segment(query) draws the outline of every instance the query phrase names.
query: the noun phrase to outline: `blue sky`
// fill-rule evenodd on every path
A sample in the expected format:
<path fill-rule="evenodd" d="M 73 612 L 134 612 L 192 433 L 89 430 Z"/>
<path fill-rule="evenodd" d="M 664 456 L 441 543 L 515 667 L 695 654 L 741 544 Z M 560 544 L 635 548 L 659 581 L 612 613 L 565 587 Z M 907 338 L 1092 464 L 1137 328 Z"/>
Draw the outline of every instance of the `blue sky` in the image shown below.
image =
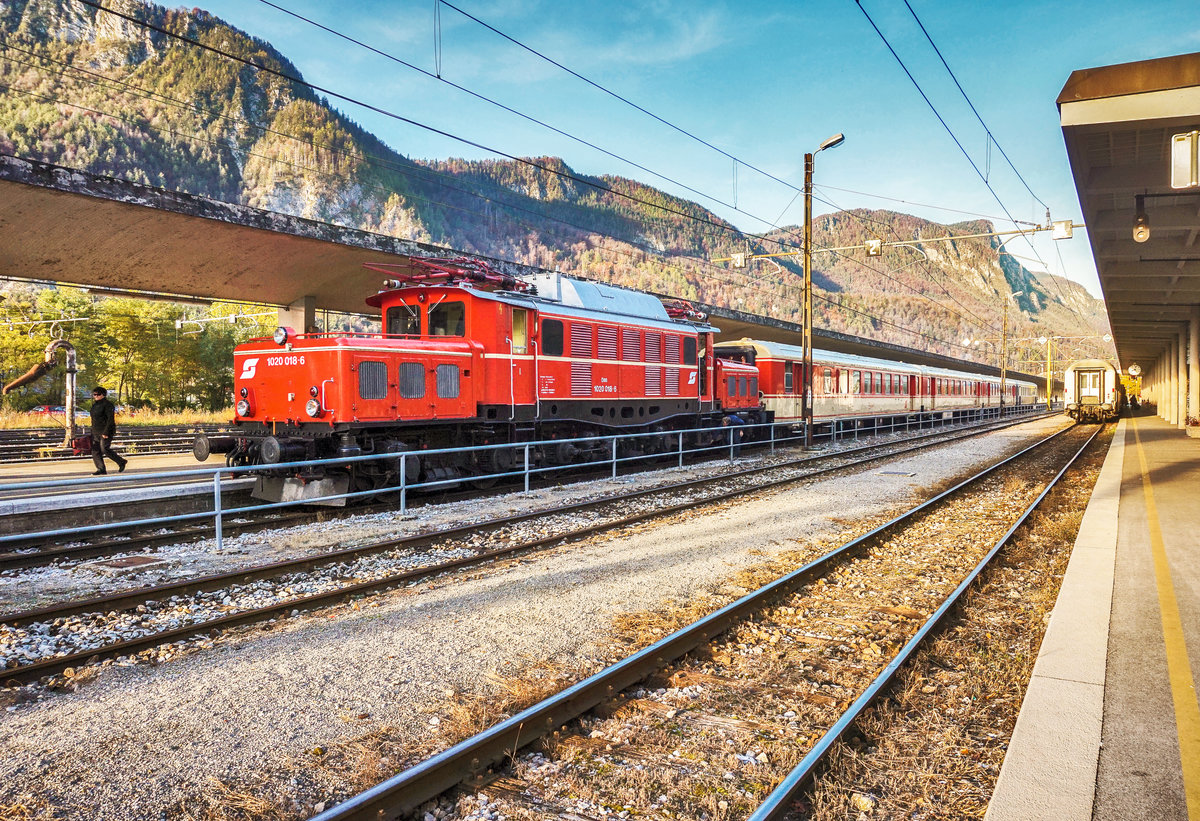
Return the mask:
<path fill-rule="evenodd" d="M 971 217 L 955 210 L 997 218 L 997 228 L 1010 228 L 1004 208 L 1017 220 L 1043 222 L 1046 210 L 1012 172 L 954 85 L 902 0 L 755 1 L 684 0 L 454 0 L 468 13 L 745 163 L 800 188 L 804 155 L 833 133 L 845 133 L 845 144 L 817 156 L 817 215 L 839 208 L 891 208 L 948 224 Z M 269 41 L 295 63 L 308 81 L 517 157 L 558 155 L 579 173 L 623 175 L 696 200 L 750 233 L 802 221 L 802 203 L 794 191 L 731 160 L 519 48 L 443 4 L 440 10 L 440 75 L 712 197 L 708 200 L 625 163 L 518 118 L 304 23 L 258 0 L 205 0 L 199 5 L 246 32 Z M 908 0 L 997 141 L 1054 219 L 1081 219 L 1054 101 L 1074 69 L 1200 51 L 1200 7 L 1192 0 L 1125 2 L 959 2 Z M 272 1 L 433 73 L 436 69 L 434 1 L 428 0 L 368 0 L 334 3 L 315 0 Z M 336 101 L 337 107 L 406 156 L 422 158 L 489 156 L 475 147 Z M 1100 293 L 1085 231 L 1069 242 L 1013 240 L 1010 249 Z M 1004 203 L 1002 207 L 970 165 L 868 21 L 863 9 L 875 21 Z"/>

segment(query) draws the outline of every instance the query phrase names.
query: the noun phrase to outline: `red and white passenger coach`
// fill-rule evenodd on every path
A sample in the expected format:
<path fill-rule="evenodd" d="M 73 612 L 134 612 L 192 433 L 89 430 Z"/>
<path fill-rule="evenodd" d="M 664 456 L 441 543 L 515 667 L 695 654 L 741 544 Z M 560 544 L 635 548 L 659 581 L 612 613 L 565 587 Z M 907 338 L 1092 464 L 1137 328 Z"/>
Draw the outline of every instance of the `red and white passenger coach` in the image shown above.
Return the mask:
<path fill-rule="evenodd" d="M 814 349 L 812 353 L 813 371 L 813 419 L 815 424 L 858 418 L 880 418 L 926 414 L 953 417 L 967 411 L 1000 406 L 1003 392 L 1005 405 L 1011 407 L 1034 404 L 1038 386 L 1025 380 L 1007 379 L 1002 386 L 1000 377 L 958 370 L 913 365 L 901 362 Z M 757 366 L 764 405 L 778 423 L 798 423 L 802 419 L 803 348 L 779 342 L 744 339 L 717 344 L 717 355 Z"/>

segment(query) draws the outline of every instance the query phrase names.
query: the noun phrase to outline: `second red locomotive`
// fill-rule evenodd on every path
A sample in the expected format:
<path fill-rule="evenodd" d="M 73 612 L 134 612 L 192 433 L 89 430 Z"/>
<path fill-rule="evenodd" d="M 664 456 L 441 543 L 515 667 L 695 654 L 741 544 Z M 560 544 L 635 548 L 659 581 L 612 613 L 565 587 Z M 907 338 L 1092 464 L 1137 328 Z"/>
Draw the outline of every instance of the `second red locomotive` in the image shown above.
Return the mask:
<path fill-rule="evenodd" d="M 412 454 L 403 460 L 407 481 L 449 481 L 497 473 L 511 466 L 512 450 L 494 448 L 424 457 L 421 450 L 600 436 L 624 432 L 664 433 L 625 444 L 649 452 L 673 446 L 668 431 L 712 427 L 715 442 L 722 415 L 736 410 L 749 424 L 771 421 L 760 404 L 757 368 L 714 355 L 714 328 L 684 303 L 664 303 L 651 295 L 549 273 L 519 279 L 496 273 L 472 260 L 413 259 L 366 302 L 382 311 L 382 334 L 276 332 L 273 339 L 255 339 L 235 349 L 234 366 L 237 436 L 197 440 L 195 454 L 202 461 L 212 452 L 225 453 L 229 464 L 270 466 L 288 462 L 378 454 Z M 400 458 L 351 462 L 332 470 L 324 466 L 268 471 L 259 478 L 256 496 L 275 501 L 310 499 L 398 485 Z M 570 464 L 606 452 L 608 442 L 563 442 L 537 448 L 538 464 Z"/>

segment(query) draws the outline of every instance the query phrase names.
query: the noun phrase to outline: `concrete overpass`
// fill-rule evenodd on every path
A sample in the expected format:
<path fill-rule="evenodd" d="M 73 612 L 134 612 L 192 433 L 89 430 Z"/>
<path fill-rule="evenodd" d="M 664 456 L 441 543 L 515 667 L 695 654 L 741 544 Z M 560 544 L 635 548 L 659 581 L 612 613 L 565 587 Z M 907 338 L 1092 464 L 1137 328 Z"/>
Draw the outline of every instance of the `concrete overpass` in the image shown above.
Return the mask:
<path fill-rule="evenodd" d="M 412 256 L 461 256 L 459 251 L 90 174 L 45 163 L 0 155 L 0 277 L 85 287 L 92 291 L 182 301 L 244 300 L 280 308 L 280 323 L 303 329 L 313 325 L 316 310 L 363 314 L 377 313 L 362 301 L 379 288 L 380 274 L 362 268 L 366 262 L 396 262 Z M 819 348 L 939 367 L 975 369 L 998 375 L 998 368 L 830 331 L 814 330 L 813 345 Z M 801 345 L 801 325 L 708 305 L 700 305 L 721 330 L 720 339 L 761 338 Z M 495 269 L 518 275 L 537 270 L 505 261 L 484 258 Z M 1011 371 L 1016 376 L 1037 381 L 1041 379 Z"/>

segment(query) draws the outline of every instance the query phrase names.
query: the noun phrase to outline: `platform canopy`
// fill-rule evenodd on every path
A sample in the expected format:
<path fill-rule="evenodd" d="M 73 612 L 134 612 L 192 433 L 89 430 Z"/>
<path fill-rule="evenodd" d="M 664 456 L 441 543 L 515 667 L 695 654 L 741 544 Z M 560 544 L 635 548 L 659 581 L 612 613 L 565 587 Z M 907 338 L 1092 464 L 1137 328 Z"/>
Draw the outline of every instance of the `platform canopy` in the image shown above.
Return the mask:
<path fill-rule="evenodd" d="M 1200 53 L 1073 71 L 1057 100 L 1062 130 L 1121 365 L 1124 369 L 1136 363 L 1145 367 L 1154 362 L 1176 338 L 1200 301 L 1200 187 L 1172 188 L 1172 146 L 1175 137 L 1200 130 Z M 1140 194 L 1150 238 L 1140 243 L 1133 238 Z"/>

